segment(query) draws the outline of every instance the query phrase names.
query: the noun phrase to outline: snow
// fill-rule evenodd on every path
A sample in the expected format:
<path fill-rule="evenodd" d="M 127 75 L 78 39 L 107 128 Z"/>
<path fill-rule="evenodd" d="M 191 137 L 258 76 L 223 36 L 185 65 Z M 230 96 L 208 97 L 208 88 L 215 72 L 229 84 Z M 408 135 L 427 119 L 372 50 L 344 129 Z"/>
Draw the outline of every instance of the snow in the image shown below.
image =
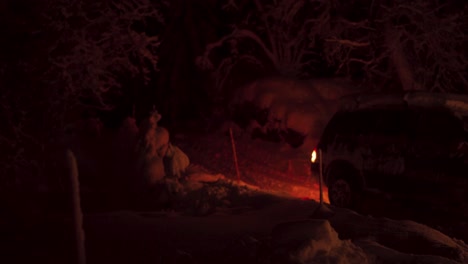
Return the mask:
<path fill-rule="evenodd" d="M 340 210 L 330 220 L 333 226 L 339 233 L 342 237 L 356 239 L 360 240 L 365 239 L 370 239 L 375 242 L 403 253 L 423 255 L 436 255 L 463 262 L 468 260 L 468 255 L 467 246 L 462 242 L 451 238 L 427 226 L 408 220 L 395 220 L 384 218 L 376 218 L 360 215 L 354 212 L 345 210 Z"/>
<path fill-rule="evenodd" d="M 274 198 L 273 194 L 259 193 L 257 189 L 246 188 L 242 195 L 251 202 L 257 200 L 262 205 L 255 208 L 249 205 L 238 207 L 226 206 L 202 217 L 180 212 L 119 212 L 87 215 L 88 231 L 94 244 L 103 243 L 112 248 L 116 240 L 129 246 L 123 250 L 129 255 L 141 251 L 141 249 L 132 249 L 130 244 L 140 241 L 155 248 L 155 251 L 172 260 L 176 259 L 179 253 L 183 252 L 192 262 L 211 263 L 219 262 L 240 263 L 229 260 L 235 255 L 243 258 L 243 263 L 255 263 L 259 259 L 273 263 L 466 263 L 468 259 L 468 246 L 463 242 L 449 237 L 427 226 L 410 221 L 400 221 L 383 218 L 376 218 L 361 215 L 349 210 L 330 207 L 334 214 L 327 219 L 315 219 L 310 216 L 318 204 L 310 199 L 306 201 L 284 197 L 277 197 L 273 200 L 261 200 L 266 197 Z M 217 194 L 219 199 L 240 199 L 231 197 L 224 191 L 216 191 L 216 186 L 212 184 L 204 186 Z M 93 251 L 95 260 L 111 257 L 102 252 Z M 112 260 L 125 253 L 113 251 Z M 225 180 L 218 179 L 218 183 Z"/>
<path fill-rule="evenodd" d="M 341 98 L 341 108 L 344 110 L 350 110 L 358 108 L 363 108 L 381 104 L 400 104 L 407 103 L 408 105 L 419 106 L 446 107 L 452 111 L 461 115 L 462 116 L 468 116 L 468 96 L 460 94 L 431 93 L 423 92 L 408 92 L 404 94 L 390 94 L 383 96 L 380 94 L 352 95 Z"/>
<path fill-rule="evenodd" d="M 220 174 L 216 174 L 216 175 L 200 172 L 196 172 L 198 173 L 189 174 L 187 177 L 187 182 L 194 182 L 203 183 L 203 182 L 207 183 L 212 182 L 216 182 L 220 180 L 225 179 L 224 175 Z"/>
<path fill-rule="evenodd" d="M 303 221 L 283 224 L 278 225 L 273 231 L 273 239 L 283 247 L 293 247 L 288 250 L 292 260 L 299 263 L 367 263 L 368 261 L 366 256 L 362 249 L 348 240 L 340 240 L 336 232 L 327 220 L 307 220 Z M 299 246 L 294 247 L 299 241 Z"/>
<path fill-rule="evenodd" d="M 194 148 L 197 152 L 190 152 L 186 144 L 178 144 L 190 158 L 192 163 L 179 178 L 168 178 L 163 181 L 160 192 L 146 196 L 140 202 L 150 206 L 110 212 L 84 212 L 87 259 L 88 263 L 311 263 L 468 263 L 468 246 L 462 241 L 448 236 L 428 226 L 409 220 L 398 220 L 359 214 L 353 211 L 334 207 L 325 203 L 321 209 L 328 209 L 328 214 L 317 214 L 318 203 L 310 198 L 318 199 L 318 185 L 308 185 L 301 179 L 276 177 L 271 169 L 280 163 L 278 159 L 293 158 L 292 152 L 282 157 L 278 145 L 248 141 L 236 136 L 236 141 L 242 173 L 242 181 L 217 171 L 212 172 L 197 164 L 203 157 L 211 163 L 231 164 L 230 139 L 209 135 L 210 142 L 199 139 L 202 148 Z M 51 223 L 38 224 L 35 232 L 26 233 L 35 243 L 23 245 L 20 256 L 25 257 L 34 252 L 40 252 L 39 256 L 31 255 L 34 261 L 60 263 L 70 263 L 72 259 L 70 238 L 72 233 L 70 228 L 71 218 L 60 215 L 47 216 Z M 255 167 L 250 158 L 243 159 L 241 154 L 252 154 L 268 162 L 266 167 L 254 172 L 265 175 L 255 175 L 257 182 L 266 185 L 258 186 L 250 181 L 253 177 L 247 169 Z M 215 151 L 216 155 L 207 155 L 207 145 Z M 151 206 L 170 203 L 170 207 Z M 267 184 L 258 179 L 268 179 Z M 259 152 L 257 143 L 264 152 Z"/>
<path fill-rule="evenodd" d="M 168 161 L 165 163 L 165 167 L 167 172 L 166 174 L 170 176 L 174 176 L 178 178 L 180 178 L 182 174 L 186 172 L 186 170 L 190 164 L 190 161 L 188 156 L 178 147 L 173 145 L 174 144 L 169 143 L 167 151 L 165 157 Z"/>
<path fill-rule="evenodd" d="M 291 130 L 306 136 L 306 143 L 304 148 L 310 149 L 321 133 L 324 126 L 336 109 L 338 100 L 340 97 L 353 91 L 348 82 L 337 79 L 317 79 L 302 81 L 276 77 L 261 79 L 240 88 L 230 105 L 237 111 L 246 111 L 244 103 L 252 103 L 257 110 L 268 110 L 268 121 L 262 130 L 284 131 Z M 253 120 L 253 113 L 250 113 Z"/>
<path fill-rule="evenodd" d="M 359 214 L 350 210 L 338 208 L 323 204 L 332 213 L 327 216 L 317 217 L 315 213 L 318 203 L 312 200 L 299 199 L 283 194 L 265 191 L 246 183 L 231 180 L 220 174 L 210 174 L 192 166 L 182 184 L 171 183 L 178 188 L 180 206 L 164 210 L 122 211 L 86 213 L 84 217 L 88 263 L 354 263 L 468 263 L 468 247 L 463 241 L 452 238 L 427 226 L 408 220 L 394 220 L 386 218 L 376 218 Z M 56 218 L 54 226 L 47 230 L 49 241 L 59 238 L 51 234 L 58 233 L 65 234 L 71 231 L 67 228 L 60 231 L 51 231 L 72 221 L 67 218 Z M 34 245 L 47 257 L 53 254 L 64 254 L 62 263 L 67 263 L 68 251 L 58 252 L 47 243 Z M 199 188 L 187 188 L 196 184 Z"/>
<path fill-rule="evenodd" d="M 462 114 L 464 116 L 468 116 L 468 99 L 467 97 L 464 101 L 448 99 L 446 101 L 446 105 L 451 109 L 452 109 L 456 112 L 458 112 Z"/>

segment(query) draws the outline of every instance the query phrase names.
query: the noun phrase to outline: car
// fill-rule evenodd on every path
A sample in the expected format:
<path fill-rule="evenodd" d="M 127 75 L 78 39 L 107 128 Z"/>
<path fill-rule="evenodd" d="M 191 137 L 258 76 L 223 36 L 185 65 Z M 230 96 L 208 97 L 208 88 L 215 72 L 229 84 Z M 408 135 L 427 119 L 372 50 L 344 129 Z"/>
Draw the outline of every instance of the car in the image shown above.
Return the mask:
<path fill-rule="evenodd" d="M 468 96 L 453 94 L 435 94 L 420 92 L 409 92 L 397 94 L 367 94 L 355 95 L 344 98 L 339 109 L 328 122 L 311 156 L 311 170 L 313 175 L 318 175 L 322 169 L 323 182 L 328 188 L 329 203 L 335 206 L 349 208 L 358 208 L 367 193 L 380 193 L 389 199 L 433 206 L 450 207 L 455 210 L 468 212 L 468 135 L 466 122 L 468 114 Z"/>

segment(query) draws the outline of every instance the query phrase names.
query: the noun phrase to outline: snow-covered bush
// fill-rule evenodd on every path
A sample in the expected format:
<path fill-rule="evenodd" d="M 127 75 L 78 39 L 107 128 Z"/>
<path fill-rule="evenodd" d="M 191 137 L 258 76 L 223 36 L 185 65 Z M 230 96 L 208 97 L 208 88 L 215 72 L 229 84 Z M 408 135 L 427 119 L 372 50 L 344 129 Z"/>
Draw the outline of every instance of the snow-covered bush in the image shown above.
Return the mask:
<path fill-rule="evenodd" d="M 162 116 L 157 111 L 153 111 L 147 119 L 143 122 L 136 151 L 137 151 L 137 167 L 138 177 L 143 176 L 144 185 L 153 185 L 161 181 L 166 176 L 163 159 L 167 152 L 169 144 L 169 133 L 167 129 L 158 126 L 158 123 Z"/>
<path fill-rule="evenodd" d="M 188 156 L 178 147 L 173 145 L 174 144 L 169 143 L 167 151 L 165 157 L 167 161 L 166 165 L 165 163 L 166 171 L 168 176 L 173 177 L 180 178 L 182 174 L 186 172 L 187 167 L 190 165 L 190 161 Z"/>

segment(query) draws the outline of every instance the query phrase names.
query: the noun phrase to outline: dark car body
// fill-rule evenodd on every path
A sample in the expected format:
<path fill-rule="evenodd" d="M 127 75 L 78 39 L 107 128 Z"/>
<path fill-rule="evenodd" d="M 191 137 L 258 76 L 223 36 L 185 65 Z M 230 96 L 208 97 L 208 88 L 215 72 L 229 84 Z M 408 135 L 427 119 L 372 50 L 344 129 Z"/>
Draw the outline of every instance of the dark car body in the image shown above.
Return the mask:
<path fill-rule="evenodd" d="M 368 191 L 375 191 L 384 193 L 392 199 L 418 201 L 432 206 L 451 207 L 468 212 L 468 136 L 465 123 L 468 107 L 468 98 L 464 96 L 420 93 L 407 93 L 405 94 L 354 96 L 345 99 L 340 110 L 333 116 L 324 130 L 317 147 L 322 154 L 323 181 L 328 186 L 330 203 L 342 207 L 354 207 L 359 202 L 359 195 Z M 313 174 L 319 173 L 318 160 L 311 165 Z"/>

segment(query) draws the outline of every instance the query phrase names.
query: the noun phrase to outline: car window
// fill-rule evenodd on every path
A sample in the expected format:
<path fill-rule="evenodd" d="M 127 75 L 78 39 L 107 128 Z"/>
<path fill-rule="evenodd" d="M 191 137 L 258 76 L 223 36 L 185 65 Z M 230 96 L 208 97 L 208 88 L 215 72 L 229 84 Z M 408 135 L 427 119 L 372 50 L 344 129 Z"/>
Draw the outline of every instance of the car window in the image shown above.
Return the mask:
<path fill-rule="evenodd" d="M 411 134 L 415 149 L 417 153 L 423 156 L 446 155 L 458 147 L 460 143 L 464 138 L 464 131 L 462 123 L 459 119 L 448 111 L 437 109 L 414 109 L 412 112 L 412 132 Z"/>
<path fill-rule="evenodd" d="M 463 127 L 461 121 L 456 117 L 447 111 L 439 110 L 415 110 L 413 113 L 413 121 L 414 119 L 413 128 L 414 132 L 418 137 L 426 139 L 435 140 L 441 142 L 445 142 L 449 141 L 458 140 L 463 137 Z"/>
<path fill-rule="evenodd" d="M 375 126 L 373 130 L 374 134 L 380 134 L 386 136 L 398 136 L 406 134 L 408 129 L 407 114 L 406 110 L 399 110 L 382 110 L 378 112 L 378 116 L 376 117 Z"/>
<path fill-rule="evenodd" d="M 332 118 L 324 131 L 324 137 L 347 136 L 353 136 L 366 131 L 370 124 L 371 123 L 367 115 L 360 112 L 339 112 Z"/>
<path fill-rule="evenodd" d="M 407 126 L 407 114 L 404 110 L 398 109 L 364 109 L 362 110 L 347 112 L 340 112 L 336 114 L 329 123 L 323 134 L 322 141 L 325 145 L 335 140 L 339 142 L 344 141 L 353 144 L 374 144 L 373 141 L 380 142 L 379 144 L 387 144 L 389 140 L 394 142 L 401 135 L 406 134 Z"/>

